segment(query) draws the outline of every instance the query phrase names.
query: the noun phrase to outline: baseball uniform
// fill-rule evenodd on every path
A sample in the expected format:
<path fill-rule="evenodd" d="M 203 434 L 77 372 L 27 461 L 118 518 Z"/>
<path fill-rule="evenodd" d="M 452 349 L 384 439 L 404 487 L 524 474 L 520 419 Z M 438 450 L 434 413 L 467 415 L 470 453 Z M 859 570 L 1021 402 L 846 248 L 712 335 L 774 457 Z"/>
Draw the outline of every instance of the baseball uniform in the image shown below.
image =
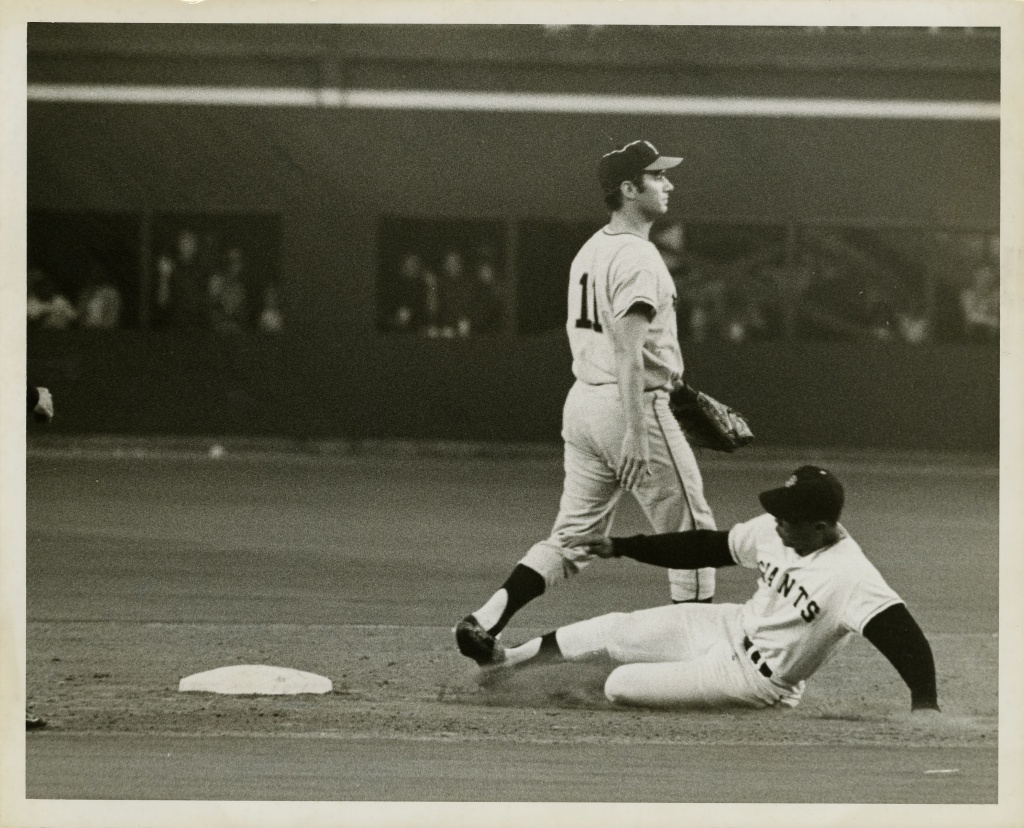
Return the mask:
<path fill-rule="evenodd" d="M 912 709 L 938 709 L 933 658 L 929 644 L 903 602 L 837 520 L 843 504 L 842 485 L 825 469 L 804 465 L 782 487 L 762 493 L 759 498 L 769 512 L 725 531 L 688 531 L 659 535 L 584 542 L 595 554 L 603 546 L 604 556 L 625 556 L 657 566 L 725 566 L 737 564 L 760 572 L 754 595 L 744 604 L 673 605 L 627 613 L 613 613 L 566 626 L 512 649 L 496 647 L 490 666 L 511 667 L 537 660 L 580 660 L 604 655 L 620 663 L 605 680 L 605 695 L 614 702 L 648 706 L 796 706 L 804 692 L 805 682 L 850 634 L 862 634 L 894 665 L 912 692 Z"/>
<path fill-rule="evenodd" d="M 520 562 L 542 574 L 548 586 L 583 569 L 593 558 L 583 550 L 564 547 L 565 537 L 610 530 L 614 512 L 623 491 L 614 473 L 626 426 L 620 395 L 614 347 L 607 329 L 608 319 L 621 319 L 638 303 L 653 311 L 643 346 L 645 422 L 651 451 L 651 472 L 632 492 L 657 532 L 716 527 L 704 494 L 702 481 L 695 457 L 669 407 L 668 394 L 683 377 L 683 363 L 676 327 L 674 282 L 653 243 L 632 233 L 613 233 L 606 225 L 582 246 L 570 269 L 567 328 L 576 380 L 563 407 L 564 485 L 559 511 L 549 538 L 534 545 Z M 677 601 L 710 598 L 714 592 L 714 569 L 669 571 L 671 597 Z"/>
<path fill-rule="evenodd" d="M 760 706 L 798 703 L 804 683 L 850 633 L 861 633 L 875 615 L 901 601 L 841 525 L 839 541 L 803 557 L 781 543 L 773 516 L 766 514 L 733 527 L 728 534 L 729 549 L 737 564 L 760 571 L 755 594 L 743 605 L 725 604 L 712 607 L 680 605 L 621 615 L 606 631 L 610 656 L 626 664 L 611 673 L 605 692 L 612 700 L 638 704 L 713 704 L 731 701 Z M 656 665 L 628 662 L 655 661 L 676 662 Z"/>
<path fill-rule="evenodd" d="M 459 651 L 482 665 L 492 662 L 498 636 L 515 613 L 554 584 L 582 570 L 593 557 L 584 550 L 567 546 L 566 540 L 595 532 L 607 533 L 624 486 L 630 488 L 655 528 L 663 532 L 695 527 L 712 528 L 714 523 L 693 454 L 669 408 L 668 394 L 683 377 L 683 365 L 676 332 L 674 284 L 661 257 L 647 238 L 653 222 L 667 211 L 672 184 L 664 174 L 683 159 L 661 155 L 649 141 L 635 141 L 600 158 L 598 175 L 611 215 L 609 223 L 584 244 L 571 265 L 566 322 L 576 380 L 563 406 L 564 485 L 558 514 L 549 538 L 531 547 L 498 590 L 481 607 L 457 623 L 453 631 Z M 714 569 L 670 572 L 670 595 L 676 601 L 710 600 L 714 591 Z M 630 387 L 620 395 L 620 372 Z M 617 366 L 616 350 L 628 360 Z"/>

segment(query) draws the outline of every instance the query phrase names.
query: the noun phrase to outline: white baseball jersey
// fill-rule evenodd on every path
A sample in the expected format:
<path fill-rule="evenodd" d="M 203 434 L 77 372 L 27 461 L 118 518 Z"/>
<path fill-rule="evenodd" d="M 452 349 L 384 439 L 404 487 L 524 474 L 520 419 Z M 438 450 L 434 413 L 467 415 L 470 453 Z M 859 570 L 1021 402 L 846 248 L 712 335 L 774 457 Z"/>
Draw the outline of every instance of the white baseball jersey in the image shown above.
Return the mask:
<path fill-rule="evenodd" d="M 565 538 L 595 532 L 607 532 L 623 489 L 616 478 L 613 459 L 620 455 L 625 427 L 613 344 L 602 320 L 623 317 L 634 303 L 643 302 L 655 310 L 643 348 L 646 400 L 643 420 L 649 437 L 652 471 L 632 493 L 657 533 L 716 526 L 704 494 L 702 481 L 694 454 L 669 408 L 668 393 L 682 376 L 683 364 L 677 336 L 674 283 L 654 244 L 631 233 L 609 233 L 607 226 L 588 239 L 574 259 L 570 272 L 567 327 L 576 379 L 563 408 L 562 436 L 565 443 L 565 478 L 558 512 L 550 537 L 533 545 L 519 563 L 541 574 L 549 587 L 582 570 L 595 556 L 565 544 Z M 674 601 L 710 598 L 715 590 L 715 569 L 669 570 L 670 593 Z"/>
<path fill-rule="evenodd" d="M 567 333 L 573 357 L 573 372 L 577 379 L 591 385 L 618 383 L 613 345 L 601 322 L 603 318 L 621 319 L 637 301 L 649 305 L 655 312 L 643 348 L 646 391 L 674 388 L 683 375 L 683 360 L 678 340 L 675 310 L 676 293 L 674 284 L 666 266 L 654 244 L 631 233 L 611 233 L 606 226 L 593 235 L 581 248 L 571 266 L 568 299 Z"/>
<path fill-rule="evenodd" d="M 840 527 L 842 538 L 835 544 L 802 556 L 784 545 L 776 532 L 776 520 L 771 514 L 765 514 L 731 528 L 728 537 L 730 550 L 738 565 L 761 570 L 755 594 L 743 605 L 742 622 L 744 632 L 772 669 L 775 679 L 794 685 L 811 675 L 821 666 L 838 643 L 850 633 L 862 633 L 865 626 L 879 612 L 902 601 L 866 557 L 857 543 Z"/>

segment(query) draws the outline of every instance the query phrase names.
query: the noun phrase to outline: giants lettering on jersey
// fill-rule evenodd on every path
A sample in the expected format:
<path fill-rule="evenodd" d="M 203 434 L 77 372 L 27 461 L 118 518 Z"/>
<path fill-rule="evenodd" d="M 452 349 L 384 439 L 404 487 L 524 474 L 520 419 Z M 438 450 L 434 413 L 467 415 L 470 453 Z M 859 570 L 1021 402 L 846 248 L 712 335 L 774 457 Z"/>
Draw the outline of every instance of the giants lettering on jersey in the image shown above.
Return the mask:
<path fill-rule="evenodd" d="M 792 593 L 794 597 L 793 606 L 801 610 L 800 615 L 805 622 L 809 623 L 815 619 L 820 611 L 820 607 L 814 600 L 810 600 L 810 595 L 803 587 L 798 584 L 793 576 L 788 573 L 782 573 L 779 578 L 779 566 L 773 566 L 762 560 L 758 560 L 758 565 L 761 575 L 761 580 L 769 587 L 773 588 L 779 595 L 788 598 Z M 804 601 L 802 609 L 800 603 Z"/>

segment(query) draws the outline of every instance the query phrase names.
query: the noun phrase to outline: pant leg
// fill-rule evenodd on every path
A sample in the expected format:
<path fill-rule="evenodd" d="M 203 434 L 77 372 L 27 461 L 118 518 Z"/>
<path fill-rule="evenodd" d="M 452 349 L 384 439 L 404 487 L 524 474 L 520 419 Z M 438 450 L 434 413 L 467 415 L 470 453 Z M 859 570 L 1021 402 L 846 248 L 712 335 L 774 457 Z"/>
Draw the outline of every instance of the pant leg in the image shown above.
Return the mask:
<path fill-rule="evenodd" d="M 652 473 L 633 493 L 657 533 L 716 528 L 714 516 L 704 494 L 702 477 L 693 452 L 670 410 L 667 392 L 655 392 L 646 399 Z M 715 571 L 712 567 L 696 570 L 669 570 L 670 596 L 675 601 L 711 598 L 715 591 Z"/>
<path fill-rule="evenodd" d="M 541 574 L 548 587 L 572 576 L 589 564 L 593 557 L 580 550 L 564 547 L 565 538 L 591 533 L 610 533 L 614 512 L 623 492 L 615 477 L 614 470 L 600 441 L 594 439 L 595 433 L 618 427 L 622 419 L 614 386 L 589 386 L 577 382 L 570 391 L 563 408 L 564 478 L 558 513 L 548 538 L 535 544 L 519 562 Z"/>
<path fill-rule="evenodd" d="M 555 633 L 561 654 L 568 660 L 583 660 L 594 657 L 606 656 L 621 663 L 686 661 L 701 656 L 718 640 L 729 640 L 738 625 L 742 606 L 737 604 L 704 605 L 700 604 L 672 604 L 626 613 L 611 613 L 561 627 Z"/>
<path fill-rule="evenodd" d="M 578 661 L 604 656 L 622 663 L 609 674 L 605 684 L 605 695 L 615 703 L 643 706 L 690 706 L 709 707 L 735 705 L 761 707 L 778 703 L 782 692 L 757 672 L 742 649 L 742 604 L 683 604 L 662 606 L 629 613 L 611 613 L 559 628 L 555 635 L 561 653 L 567 660 Z"/>
<path fill-rule="evenodd" d="M 563 408 L 564 480 L 559 510 L 550 537 L 534 545 L 519 562 L 540 573 L 549 587 L 579 572 L 594 558 L 580 550 L 564 548 L 564 538 L 593 532 L 610 533 L 614 511 L 623 492 L 614 473 L 621 450 L 625 427 L 617 385 L 590 386 L 577 382 L 570 391 Z M 667 392 L 659 391 L 644 393 L 646 424 L 651 452 L 651 473 L 634 493 L 656 532 L 678 531 L 693 528 L 715 528 L 714 518 L 704 496 L 702 480 L 692 451 L 670 411 Z M 668 570 L 672 600 L 709 599 L 714 593 L 714 568 L 696 570 Z"/>
<path fill-rule="evenodd" d="M 779 702 L 782 691 L 757 672 L 742 648 L 742 604 L 707 605 L 685 604 L 660 607 L 620 619 L 609 632 L 610 654 L 616 649 L 618 660 L 628 662 L 612 671 L 605 683 L 605 694 L 611 701 L 622 704 L 656 707 L 673 706 L 715 707 L 734 706 L 765 707 Z"/>
<path fill-rule="evenodd" d="M 625 664 L 612 671 L 605 683 L 605 695 L 610 701 L 621 704 L 651 707 L 706 707 L 743 706 L 761 708 L 776 703 L 777 699 L 755 686 L 749 679 L 739 654 L 727 640 L 719 640 L 704 654 L 695 659 L 672 662 Z"/>
<path fill-rule="evenodd" d="M 564 538 L 592 533 L 609 533 L 614 510 L 623 492 L 612 472 L 599 458 L 571 443 L 564 445 L 564 482 L 558 513 L 550 536 L 531 547 L 519 562 L 535 570 L 543 576 L 548 587 L 577 573 L 590 563 L 593 558 L 580 550 L 563 547 Z"/>

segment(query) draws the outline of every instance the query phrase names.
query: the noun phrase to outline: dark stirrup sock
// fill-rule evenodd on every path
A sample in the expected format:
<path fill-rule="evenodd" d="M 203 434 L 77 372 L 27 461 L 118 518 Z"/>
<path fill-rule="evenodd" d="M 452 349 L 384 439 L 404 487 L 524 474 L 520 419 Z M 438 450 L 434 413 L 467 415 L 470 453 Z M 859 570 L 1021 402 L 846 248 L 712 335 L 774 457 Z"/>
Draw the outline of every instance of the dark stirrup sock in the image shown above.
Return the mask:
<path fill-rule="evenodd" d="M 502 586 L 508 594 L 508 600 L 505 608 L 497 623 L 487 631 L 495 636 L 501 632 L 512 617 L 521 608 L 544 592 L 546 585 L 543 577 L 533 569 L 521 564 L 517 564 L 508 578 Z"/>
<path fill-rule="evenodd" d="M 673 604 L 681 604 L 694 603 L 709 604 L 713 603 L 713 597 L 714 596 L 702 599 L 671 600 Z"/>
<path fill-rule="evenodd" d="M 541 640 L 541 644 L 535 659 L 538 662 L 542 663 L 563 661 L 564 657 L 557 642 L 556 633 L 553 631 L 543 634 Z"/>

